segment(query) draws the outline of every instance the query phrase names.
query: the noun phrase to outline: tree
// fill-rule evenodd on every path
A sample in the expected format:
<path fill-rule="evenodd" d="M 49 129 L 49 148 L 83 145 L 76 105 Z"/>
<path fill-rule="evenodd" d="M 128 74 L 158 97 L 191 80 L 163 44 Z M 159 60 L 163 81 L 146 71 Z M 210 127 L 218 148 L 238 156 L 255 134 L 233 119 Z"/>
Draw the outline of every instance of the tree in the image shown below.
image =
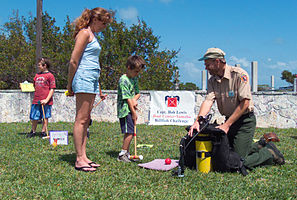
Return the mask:
<path fill-rule="evenodd" d="M 26 80 L 32 82 L 34 76 L 37 71 L 37 67 L 35 62 L 36 36 L 36 18 L 32 18 L 31 16 L 27 19 L 18 16 L 18 12 L 14 12 L 14 17 L 10 18 L 9 22 L 5 23 L 1 30 L 0 39 L 0 64 L 1 68 L 0 73 L 0 89 L 14 89 L 19 88 L 19 83 Z M 43 35 L 42 39 L 43 57 L 48 57 L 52 63 L 52 67 L 50 70 L 55 75 L 57 88 L 66 88 L 67 82 L 67 78 L 68 64 L 73 46 L 74 42 L 72 38 L 72 28 L 68 17 L 62 33 L 59 27 L 55 26 L 55 19 L 50 17 L 45 11 L 42 18 L 43 22 Z"/>
<path fill-rule="evenodd" d="M 289 83 L 294 84 L 294 78 L 297 78 L 297 74 L 293 74 L 287 70 L 285 70 L 281 73 L 282 75 L 281 79 L 284 80 Z"/>
<path fill-rule="evenodd" d="M 143 57 L 147 63 L 146 67 L 139 80 L 140 89 L 145 90 L 168 90 L 173 89 L 174 76 L 179 68 L 175 65 L 178 51 L 166 49 L 159 51 L 160 37 L 154 35 L 152 30 L 145 22 L 140 20 L 135 24 L 128 28 L 125 23 L 114 20 L 104 31 L 97 36 L 99 42 L 102 48 L 100 56 L 101 75 L 100 80 L 102 89 L 117 89 L 117 84 L 120 76 L 126 72 L 126 61 L 129 56 L 137 54 Z M 36 19 L 30 16 L 27 20 L 23 17 L 19 17 L 17 11 L 14 17 L 9 20 L 4 26 L 0 33 L 0 89 L 15 89 L 19 88 L 19 83 L 26 80 L 32 82 L 34 76 L 37 70 L 35 61 L 36 35 Z M 68 65 L 74 44 L 73 33 L 73 27 L 67 15 L 66 25 L 62 28 L 55 26 L 55 19 L 45 12 L 42 17 L 43 32 L 42 43 L 42 56 L 50 59 L 53 67 L 49 70 L 53 72 L 56 79 L 56 84 L 57 88 L 66 88 L 68 72 Z"/>
<path fill-rule="evenodd" d="M 51 60 L 52 66 L 50 70 L 54 75 L 56 79 L 56 84 L 57 88 L 66 88 L 67 84 L 67 77 L 68 65 L 73 47 L 74 45 L 74 41 L 72 37 L 73 32 L 73 28 L 70 21 L 68 15 L 67 18 L 66 23 L 62 30 L 59 27 L 55 26 L 55 19 L 50 17 L 46 11 L 42 17 L 42 25 L 43 23 L 42 29 L 43 33 L 42 42 L 42 56 L 47 57 Z M 36 18 L 30 19 L 28 23 L 26 23 L 26 27 L 27 33 L 31 43 L 35 48 L 36 44 Z"/>
<path fill-rule="evenodd" d="M 31 66 L 34 66 L 35 58 L 34 60 L 35 49 L 31 44 L 27 42 L 24 34 L 24 25 L 25 21 L 24 17 L 19 17 L 18 12 L 14 12 L 14 16 L 10 18 L 10 22 L 4 24 L 1 30 L 0 55 L 0 69 L 1 67 L 0 76 L 0 89 L 8 89 L 19 88 L 19 83 L 28 80 L 32 80 L 34 75 L 34 71 Z"/>
<path fill-rule="evenodd" d="M 199 86 L 198 88 L 197 85 L 191 82 L 186 82 L 185 84 L 183 83 L 179 84 L 179 90 L 199 90 Z"/>
<path fill-rule="evenodd" d="M 117 22 L 115 19 L 112 24 L 103 31 L 99 38 L 102 46 L 102 51 L 100 55 L 100 63 L 102 70 L 102 74 L 100 78 L 102 87 L 104 89 L 116 89 L 119 77 L 126 72 L 126 61 L 129 56 L 137 54 L 143 57 L 147 64 L 145 70 L 139 76 L 140 89 L 147 90 L 151 90 L 155 89 L 162 90 L 168 90 L 173 89 L 173 78 L 175 73 L 178 68 L 175 64 L 175 61 L 178 51 L 172 50 L 168 50 L 158 51 L 160 40 L 159 42 L 159 37 L 153 35 L 152 29 L 148 27 L 144 21 L 138 21 L 138 24 L 134 24 L 129 28 L 127 28 L 124 22 Z"/>

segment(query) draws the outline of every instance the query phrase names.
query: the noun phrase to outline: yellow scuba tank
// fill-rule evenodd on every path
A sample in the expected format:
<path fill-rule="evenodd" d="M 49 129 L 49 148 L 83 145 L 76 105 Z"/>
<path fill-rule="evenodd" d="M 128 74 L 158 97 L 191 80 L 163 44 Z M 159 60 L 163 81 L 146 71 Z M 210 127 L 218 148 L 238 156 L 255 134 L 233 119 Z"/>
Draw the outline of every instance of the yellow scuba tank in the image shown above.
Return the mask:
<path fill-rule="evenodd" d="M 211 171 L 212 171 L 211 158 L 212 145 L 211 140 L 209 136 L 209 134 L 202 134 L 200 133 L 197 137 L 195 141 L 196 157 L 196 170 L 199 171 L 203 173 L 207 173 Z"/>

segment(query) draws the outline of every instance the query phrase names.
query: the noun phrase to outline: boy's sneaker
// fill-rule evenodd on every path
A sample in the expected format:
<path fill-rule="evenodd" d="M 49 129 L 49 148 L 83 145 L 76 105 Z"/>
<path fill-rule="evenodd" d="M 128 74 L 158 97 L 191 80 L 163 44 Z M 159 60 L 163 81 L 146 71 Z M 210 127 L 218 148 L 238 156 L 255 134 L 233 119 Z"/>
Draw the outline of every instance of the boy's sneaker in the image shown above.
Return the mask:
<path fill-rule="evenodd" d="M 41 135 L 43 137 L 47 136 L 46 132 L 42 132 Z"/>
<path fill-rule="evenodd" d="M 277 148 L 274 144 L 273 142 L 268 142 L 266 145 L 267 148 L 273 156 L 275 164 L 281 165 L 285 164 L 285 160 L 283 155 Z"/>
<path fill-rule="evenodd" d="M 129 155 L 130 154 L 126 153 L 122 155 L 119 155 L 117 159 L 119 161 L 127 162 L 131 162 L 130 158 L 129 160 Z"/>
<path fill-rule="evenodd" d="M 29 138 L 36 136 L 36 132 L 34 132 L 31 130 L 29 134 L 26 136 Z"/>

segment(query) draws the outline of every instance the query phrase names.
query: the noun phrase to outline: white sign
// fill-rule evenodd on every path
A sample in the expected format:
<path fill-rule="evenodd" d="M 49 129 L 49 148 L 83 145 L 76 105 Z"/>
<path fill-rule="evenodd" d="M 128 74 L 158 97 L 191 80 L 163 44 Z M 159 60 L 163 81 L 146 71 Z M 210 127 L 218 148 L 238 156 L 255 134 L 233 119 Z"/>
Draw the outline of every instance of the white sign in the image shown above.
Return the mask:
<path fill-rule="evenodd" d="M 50 144 L 52 145 L 56 139 L 57 146 L 58 145 L 68 145 L 68 131 L 49 131 L 50 139 Z"/>
<path fill-rule="evenodd" d="M 151 91 L 150 93 L 151 99 L 149 125 L 193 125 L 195 118 L 195 111 L 194 113 L 195 105 L 195 96 L 194 92 L 188 91 Z"/>

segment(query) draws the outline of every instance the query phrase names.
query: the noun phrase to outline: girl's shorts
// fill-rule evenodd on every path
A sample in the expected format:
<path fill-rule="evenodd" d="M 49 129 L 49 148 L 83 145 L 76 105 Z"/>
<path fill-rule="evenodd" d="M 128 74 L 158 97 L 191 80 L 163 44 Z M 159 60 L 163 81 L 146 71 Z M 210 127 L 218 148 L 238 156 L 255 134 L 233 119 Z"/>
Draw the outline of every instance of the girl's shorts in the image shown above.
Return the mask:
<path fill-rule="evenodd" d="M 43 117 L 42 105 L 38 104 L 32 104 L 30 112 L 30 120 L 41 120 Z M 49 118 L 51 117 L 51 113 L 52 105 L 44 105 L 45 118 Z"/>
<path fill-rule="evenodd" d="M 133 134 L 134 132 L 134 123 L 132 119 L 132 115 L 130 112 L 126 117 L 118 119 L 120 120 L 120 124 L 122 133 L 126 133 Z"/>
<path fill-rule="evenodd" d="M 72 89 L 74 93 L 85 93 L 98 94 L 99 92 L 99 82 L 100 70 L 98 69 L 77 69 L 72 84 Z"/>

